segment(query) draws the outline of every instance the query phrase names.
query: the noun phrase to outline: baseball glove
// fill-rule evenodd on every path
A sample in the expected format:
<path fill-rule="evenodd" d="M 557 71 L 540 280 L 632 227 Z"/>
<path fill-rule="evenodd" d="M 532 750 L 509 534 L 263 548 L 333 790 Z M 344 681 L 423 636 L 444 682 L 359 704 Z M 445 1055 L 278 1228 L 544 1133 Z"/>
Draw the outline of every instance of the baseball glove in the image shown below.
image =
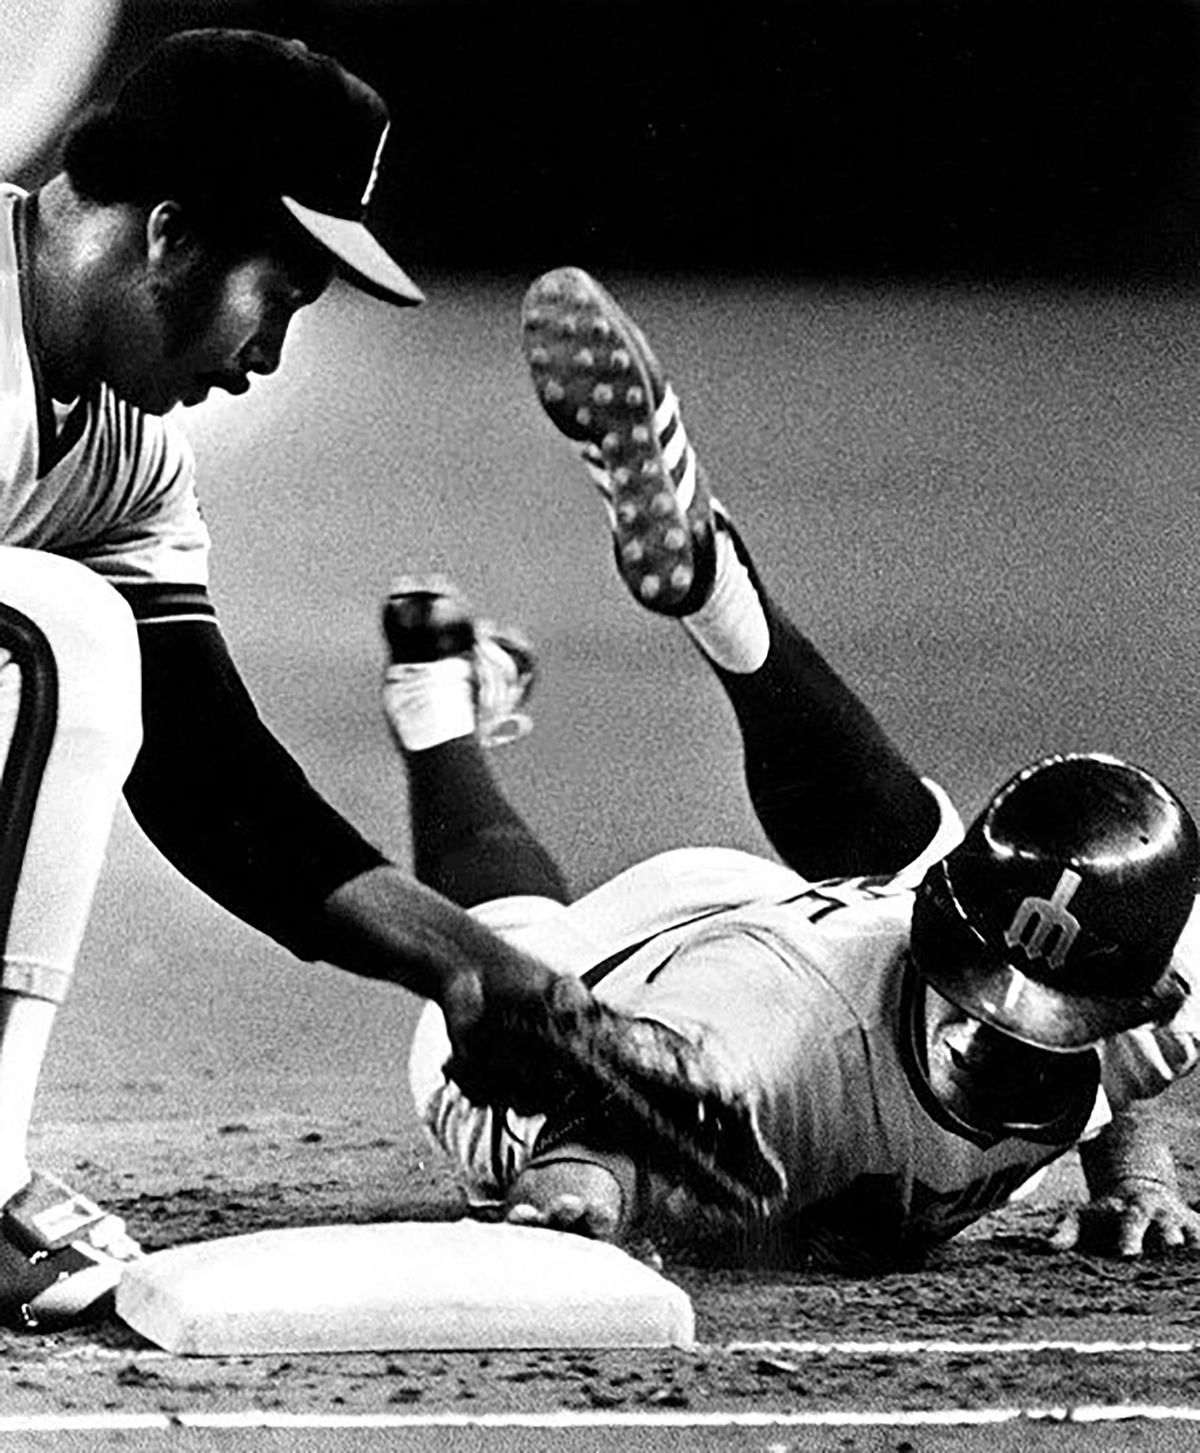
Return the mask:
<path fill-rule="evenodd" d="M 597 1001 L 573 979 L 558 977 L 541 997 L 490 1015 L 489 1047 L 481 1052 L 474 1044 L 469 1058 L 454 1054 L 444 1069 L 475 1104 L 503 1103 L 520 1113 L 552 1112 L 557 1141 L 564 1139 L 572 1124 L 604 1121 L 607 1139 L 635 1156 L 644 1155 L 662 1175 L 677 1176 L 700 1199 L 746 1223 L 764 1217 L 783 1197 L 787 1180 L 777 1158 L 765 1144 L 748 1100 L 706 1050 L 656 1021 L 629 1016 Z"/>

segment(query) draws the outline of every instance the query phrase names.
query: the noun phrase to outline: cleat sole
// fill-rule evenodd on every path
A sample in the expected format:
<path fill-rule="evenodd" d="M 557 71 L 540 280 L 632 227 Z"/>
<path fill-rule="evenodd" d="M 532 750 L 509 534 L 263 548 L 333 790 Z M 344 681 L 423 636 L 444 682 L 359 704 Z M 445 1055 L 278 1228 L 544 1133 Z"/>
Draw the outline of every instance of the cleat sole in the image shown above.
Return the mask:
<path fill-rule="evenodd" d="M 667 391 L 666 383 L 652 375 L 652 356 L 640 333 L 606 291 L 580 269 L 562 268 L 539 279 L 528 291 L 523 312 L 523 339 L 526 358 L 541 405 L 561 433 L 584 448 L 587 459 L 607 474 L 618 565 L 627 586 L 642 603 L 661 613 L 675 614 L 691 588 L 697 572 L 696 552 L 708 542 L 709 527 L 707 492 L 684 476 L 696 470 L 694 456 L 684 444 L 676 415 L 676 434 L 670 441 L 676 468 L 667 460 L 655 417 Z M 687 509 L 694 502 L 704 510 L 703 518 L 693 519 Z M 580 346 L 580 335 L 588 336 L 587 346 Z"/>

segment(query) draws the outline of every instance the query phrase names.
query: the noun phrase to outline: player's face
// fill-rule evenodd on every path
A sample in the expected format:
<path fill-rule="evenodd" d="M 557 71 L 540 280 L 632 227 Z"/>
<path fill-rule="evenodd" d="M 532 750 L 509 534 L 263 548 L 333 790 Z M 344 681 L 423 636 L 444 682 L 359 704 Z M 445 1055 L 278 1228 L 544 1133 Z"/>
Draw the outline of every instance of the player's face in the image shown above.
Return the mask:
<path fill-rule="evenodd" d="M 103 375 L 124 399 L 151 413 L 163 414 L 180 403 L 189 406 L 201 402 L 214 388 L 241 395 L 249 389 L 252 375 L 273 373 L 279 365 L 290 324 L 298 311 L 321 295 L 332 276 L 332 264 L 310 251 L 294 258 L 265 253 L 218 266 L 196 252 L 183 264 L 149 275 L 135 307 L 123 309 L 117 346 L 110 348 Z"/>
<path fill-rule="evenodd" d="M 927 1065 L 929 1082 L 939 1100 L 959 1120 L 973 1126 L 988 1127 L 1043 1124 L 1063 1113 L 1078 1083 L 1072 1072 L 1075 1057 L 1034 1048 L 971 1017 L 927 986 L 926 993 Z"/>

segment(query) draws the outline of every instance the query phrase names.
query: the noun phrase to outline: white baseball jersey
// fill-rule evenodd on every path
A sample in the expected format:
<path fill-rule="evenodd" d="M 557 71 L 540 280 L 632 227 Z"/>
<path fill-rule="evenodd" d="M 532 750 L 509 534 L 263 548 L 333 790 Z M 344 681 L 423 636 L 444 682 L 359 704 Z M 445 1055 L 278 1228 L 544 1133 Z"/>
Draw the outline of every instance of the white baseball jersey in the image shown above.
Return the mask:
<path fill-rule="evenodd" d="M 30 300 L 24 275 L 26 196 L 20 189 L 0 183 L 0 543 L 52 552 L 83 562 L 116 585 L 165 584 L 203 587 L 207 582 L 208 533 L 200 514 L 194 490 L 194 463 L 190 447 L 176 422 L 146 414 L 125 402 L 103 383 L 66 404 L 51 400 L 29 349 Z"/>
<path fill-rule="evenodd" d="M 588 979 L 598 998 L 630 1012 L 651 1017 L 705 1043 L 749 1095 L 762 1135 L 788 1177 L 787 1201 L 769 1227 L 774 1249 L 823 1246 L 839 1257 L 889 1257 L 935 1245 L 1006 1201 L 1031 1175 L 1107 1123 L 1113 1109 L 1156 1094 L 1195 1065 L 1200 1039 L 1200 1004 L 1195 990 L 1171 1025 L 1118 1035 L 1101 1051 L 1102 1089 L 1053 1143 L 1011 1137 L 990 1145 L 968 1139 L 942 1112 L 917 1066 L 916 978 L 906 963 L 913 898 L 911 873 L 880 888 L 850 881 L 811 884 L 775 863 L 723 849 L 685 849 L 641 863 L 570 906 L 516 898 L 485 906 L 478 915 L 521 945 Z M 414 1043 L 413 1092 L 432 1133 L 458 1160 L 473 1198 L 502 1194 L 533 1148 L 542 1119 L 491 1117 L 434 1074 L 446 1056 L 433 1011 L 428 1011 Z M 1200 933 L 1194 913 L 1174 964 L 1195 985 Z M 684 1202 L 683 1238 L 691 1234 Z"/>
<path fill-rule="evenodd" d="M 791 903 L 749 905 L 658 937 L 613 970 L 595 990 L 610 1002 L 661 1021 L 709 1044 L 751 1097 L 762 1133 L 789 1176 L 788 1203 L 780 1219 L 801 1237 L 891 1253 L 941 1242 L 1007 1199 L 1031 1174 L 1101 1127 L 1116 1108 L 1156 1093 L 1195 1065 L 1200 1037 L 1195 993 L 1173 1024 L 1115 1037 L 1101 1055 L 1105 1082 L 1094 1106 L 1081 1106 L 1078 1122 L 1055 1143 L 1009 1137 L 990 1145 L 967 1139 L 941 1112 L 918 1067 L 919 983 L 907 960 L 913 893 L 818 884 Z"/>
<path fill-rule="evenodd" d="M 749 1096 L 763 1137 L 788 1176 L 788 1196 L 776 1234 L 795 1220 L 797 1239 L 850 1245 L 862 1256 L 940 1242 L 1008 1197 L 1037 1169 L 1072 1144 L 1050 1146 L 1009 1138 L 987 1147 L 962 1137 L 940 1113 L 918 1070 L 908 999 L 917 983 L 906 965 L 911 893 L 878 898 L 845 893 L 845 907 L 813 893 L 792 904 L 749 906 L 656 940 L 618 967 L 597 991 L 609 1002 L 668 1024 L 709 1046 Z"/>

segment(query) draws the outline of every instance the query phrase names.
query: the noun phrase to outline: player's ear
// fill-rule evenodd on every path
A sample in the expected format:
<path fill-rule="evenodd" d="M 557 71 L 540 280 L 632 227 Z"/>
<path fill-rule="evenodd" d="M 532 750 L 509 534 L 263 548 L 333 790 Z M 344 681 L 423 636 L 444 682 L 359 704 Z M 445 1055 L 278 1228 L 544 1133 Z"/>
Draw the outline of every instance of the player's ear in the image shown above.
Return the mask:
<path fill-rule="evenodd" d="M 154 205 L 147 214 L 145 225 L 147 259 L 152 263 L 162 263 L 173 261 L 178 253 L 195 243 L 195 235 L 186 209 L 177 201 L 165 200 Z"/>

